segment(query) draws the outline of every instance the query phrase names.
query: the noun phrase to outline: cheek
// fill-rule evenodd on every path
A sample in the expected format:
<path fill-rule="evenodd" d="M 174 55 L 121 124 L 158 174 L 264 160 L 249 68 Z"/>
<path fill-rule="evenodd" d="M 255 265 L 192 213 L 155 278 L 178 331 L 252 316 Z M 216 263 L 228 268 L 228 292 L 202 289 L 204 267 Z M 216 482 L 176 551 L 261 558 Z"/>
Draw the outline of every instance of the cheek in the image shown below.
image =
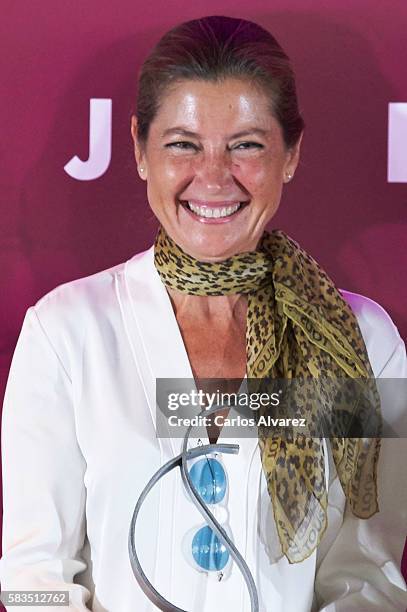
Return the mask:
<path fill-rule="evenodd" d="M 264 192 L 268 200 L 271 192 L 278 190 L 281 180 L 279 169 L 272 163 L 265 163 L 264 160 L 253 159 L 251 160 L 235 161 L 233 164 L 233 173 L 236 178 L 245 188 L 249 190 L 252 195 L 258 195 L 260 198 Z"/>
<path fill-rule="evenodd" d="M 183 191 L 193 175 L 193 169 L 191 161 L 184 159 L 172 157 L 156 155 L 154 159 L 150 158 L 149 172 L 147 183 L 147 195 L 150 206 L 153 211 L 159 218 L 164 210 L 168 211 L 173 210 L 173 205 L 179 194 Z"/>
<path fill-rule="evenodd" d="M 156 184 L 160 185 L 164 188 L 173 190 L 177 190 L 182 182 L 186 180 L 193 172 L 193 163 L 189 160 L 173 157 L 175 158 L 168 158 L 160 159 L 158 163 L 151 164 L 154 169 L 154 175 L 151 177 Z"/>

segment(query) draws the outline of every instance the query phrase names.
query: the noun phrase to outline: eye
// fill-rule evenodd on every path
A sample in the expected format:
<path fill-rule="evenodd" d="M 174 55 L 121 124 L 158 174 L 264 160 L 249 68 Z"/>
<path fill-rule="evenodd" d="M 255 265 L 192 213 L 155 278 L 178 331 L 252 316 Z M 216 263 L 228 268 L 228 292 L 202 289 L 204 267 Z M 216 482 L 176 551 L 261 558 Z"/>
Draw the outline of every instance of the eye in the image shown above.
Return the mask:
<path fill-rule="evenodd" d="M 190 149 L 193 150 L 197 150 L 198 148 L 194 143 L 186 141 L 176 141 L 174 142 L 168 143 L 164 146 L 167 148 L 172 148 L 182 150 L 186 150 Z"/>
<path fill-rule="evenodd" d="M 264 148 L 264 145 L 260 143 L 252 141 L 245 141 L 247 142 L 242 142 L 235 145 L 231 147 L 233 150 L 244 150 L 257 148 L 260 149 Z"/>

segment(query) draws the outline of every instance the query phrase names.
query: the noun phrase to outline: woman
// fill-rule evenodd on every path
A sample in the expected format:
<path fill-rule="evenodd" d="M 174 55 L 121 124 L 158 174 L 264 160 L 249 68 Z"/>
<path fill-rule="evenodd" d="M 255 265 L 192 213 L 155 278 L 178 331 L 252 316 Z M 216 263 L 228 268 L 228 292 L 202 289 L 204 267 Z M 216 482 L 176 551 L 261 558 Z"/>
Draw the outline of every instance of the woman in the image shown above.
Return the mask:
<path fill-rule="evenodd" d="M 264 232 L 279 205 L 284 185 L 293 179 L 299 160 L 303 123 L 298 110 L 294 78 L 286 55 L 272 36 L 255 23 L 223 17 L 209 17 L 183 24 L 165 35 L 144 64 L 140 75 L 137 109 L 131 123 L 138 172 L 147 185 L 148 201 L 160 224 L 155 244 L 124 264 L 54 289 L 28 310 L 15 353 L 6 392 L 3 419 L 4 532 L 1 577 L 3 589 L 70 590 L 70 610 L 129 612 L 155 609 L 133 577 L 126 541 L 135 503 L 152 474 L 180 452 L 182 440 L 174 436 L 155 438 L 156 379 L 207 378 L 279 377 L 290 378 L 328 374 L 335 376 L 404 378 L 407 374 L 405 347 L 387 312 L 366 297 L 338 290 L 315 261 L 282 231 Z M 259 438 L 238 438 L 239 453 L 220 458 L 227 478 L 227 495 L 212 507 L 250 568 L 258 591 L 260 610 L 272 612 L 405 610 L 406 587 L 399 570 L 404 538 L 407 495 L 398 467 L 407 456 L 404 440 L 383 440 L 377 476 L 378 441 L 369 440 L 363 465 L 354 458 L 347 476 L 339 458 L 350 458 L 347 440 L 312 441 L 306 449 L 296 440 L 273 440 L 259 433 Z M 184 492 L 179 473 L 172 471 L 148 496 L 138 519 L 137 548 L 144 571 L 158 592 L 185 611 L 249 610 L 249 596 L 238 568 L 228 561 L 224 571 L 200 568 L 190 543 L 203 519 Z M 208 427 L 207 437 L 191 438 L 192 446 L 223 440 L 222 428 Z M 382 416 L 396 429 L 403 416 L 392 406 L 381 406 Z M 361 484 L 368 482 L 372 493 L 362 511 Z"/>

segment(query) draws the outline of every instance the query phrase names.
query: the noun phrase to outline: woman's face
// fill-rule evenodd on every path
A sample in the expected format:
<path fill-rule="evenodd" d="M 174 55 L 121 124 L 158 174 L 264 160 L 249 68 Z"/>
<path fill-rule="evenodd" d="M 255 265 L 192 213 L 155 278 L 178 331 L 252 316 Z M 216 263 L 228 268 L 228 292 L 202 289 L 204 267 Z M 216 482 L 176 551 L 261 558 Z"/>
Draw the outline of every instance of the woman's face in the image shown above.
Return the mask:
<path fill-rule="evenodd" d="M 300 143 L 288 151 L 284 143 L 281 127 L 270 111 L 270 102 L 264 93 L 246 81 L 228 79 L 218 83 L 188 80 L 177 83 L 168 90 L 161 101 L 160 108 L 150 126 L 147 142 L 142 146 L 138 143 L 136 117 L 132 117 L 132 131 L 139 174 L 147 183 L 148 200 L 152 210 L 171 238 L 186 252 L 202 261 L 220 261 L 235 254 L 255 249 L 267 223 L 277 211 L 281 196 L 283 183 L 288 181 L 288 174 L 293 175 L 298 162 Z"/>

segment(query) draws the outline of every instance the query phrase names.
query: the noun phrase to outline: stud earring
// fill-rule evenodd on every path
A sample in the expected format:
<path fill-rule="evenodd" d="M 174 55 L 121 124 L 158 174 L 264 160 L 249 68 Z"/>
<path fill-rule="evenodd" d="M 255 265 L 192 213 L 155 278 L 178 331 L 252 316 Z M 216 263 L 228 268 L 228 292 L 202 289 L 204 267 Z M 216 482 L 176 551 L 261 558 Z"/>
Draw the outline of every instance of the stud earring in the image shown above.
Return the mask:
<path fill-rule="evenodd" d="M 139 169 L 142 174 L 144 172 L 144 168 L 141 168 Z"/>
<path fill-rule="evenodd" d="M 288 173 L 287 171 L 286 176 L 287 181 L 290 181 L 292 179 L 293 175 L 289 172 Z"/>

